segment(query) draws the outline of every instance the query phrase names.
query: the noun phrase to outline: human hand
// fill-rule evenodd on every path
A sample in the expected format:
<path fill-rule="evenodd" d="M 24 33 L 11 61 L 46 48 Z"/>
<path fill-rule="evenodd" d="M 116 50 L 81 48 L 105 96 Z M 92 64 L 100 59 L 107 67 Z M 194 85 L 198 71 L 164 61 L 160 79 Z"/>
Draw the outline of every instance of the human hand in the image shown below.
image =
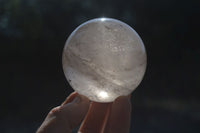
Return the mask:
<path fill-rule="evenodd" d="M 78 94 L 78 93 L 74 92 L 69 96 L 67 98 L 61 105 L 52 109 L 49 113 L 40 127 L 37 131 L 36 133 L 71 133 L 72 129 L 76 127 L 82 122 L 81 126 L 78 133 L 129 133 L 131 114 L 131 107 L 130 98 L 127 96 L 122 96 L 118 98 L 112 103 L 104 103 L 90 102 L 89 99 L 84 96 Z"/>

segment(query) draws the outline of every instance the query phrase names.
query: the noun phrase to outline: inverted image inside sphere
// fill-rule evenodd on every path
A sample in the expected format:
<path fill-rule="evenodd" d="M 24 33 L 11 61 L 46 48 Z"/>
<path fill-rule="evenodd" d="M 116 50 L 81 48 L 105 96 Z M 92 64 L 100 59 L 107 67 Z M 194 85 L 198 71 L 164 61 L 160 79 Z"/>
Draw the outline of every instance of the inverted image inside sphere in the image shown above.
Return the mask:
<path fill-rule="evenodd" d="M 66 43 L 63 52 L 63 67 L 65 75 L 68 81 L 75 91 L 83 95 L 87 96 L 90 100 L 98 102 L 111 102 L 115 100 L 118 96 L 130 94 L 140 83 L 144 75 L 146 67 L 146 54 L 144 46 L 142 41 L 138 34 L 128 25 L 120 21 L 115 19 L 105 18 L 100 18 L 88 21 L 84 23 L 74 30 L 75 31 L 71 34 Z"/>

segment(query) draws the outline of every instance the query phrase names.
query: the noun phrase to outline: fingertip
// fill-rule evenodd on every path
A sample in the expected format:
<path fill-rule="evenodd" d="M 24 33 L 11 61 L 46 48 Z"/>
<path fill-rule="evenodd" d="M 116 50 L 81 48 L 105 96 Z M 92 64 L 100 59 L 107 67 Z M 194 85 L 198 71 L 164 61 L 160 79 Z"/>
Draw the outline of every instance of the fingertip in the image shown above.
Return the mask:
<path fill-rule="evenodd" d="M 81 102 L 85 103 L 89 103 L 90 101 L 88 98 L 82 95 L 77 93 L 77 94 L 74 100 L 73 101 L 73 102 L 78 103 L 81 101 Z"/>
<path fill-rule="evenodd" d="M 132 95 L 130 94 L 129 94 L 128 97 L 130 100 Z"/>
<path fill-rule="evenodd" d="M 78 94 L 77 92 L 72 92 L 65 100 L 61 105 L 62 106 L 73 101 L 74 99 Z"/>
<path fill-rule="evenodd" d="M 47 133 L 54 132 L 71 132 L 72 129 L 79 125 L 82 120 L 86 114 L 88 110 L 90 102 L 89 101 L 85 96 L 80 95 L 76 92 L 72 92 L 61 105 L 52 109 L 47 116 L 45 120 L 41 126 L 38 130 L 37 133 L 43 132 Z"/>
<path fill-rule="evenodd" d="M 116 98 L 114 102 L 123 100 L 124 101 L 129 99 L 128 96 L 118 96 L 120 97 Z"/>
<path fill-rule="evenodd" d="M 79 125 L 85 116 L 88 110 L 90 102 L 89 101 L 85 96 L 80 95 L 77 93 L 76 93 L 72 100 L 69 95 L 69 99 L 71 100 L 67 100 L 64 102 L 66 103 L 61 106 L 59 106 L 51 110 L 50 116 L 53 118 L 54 116 L 57 120 L 58 121 L 62 121 L 62 126 L 67 128 L 70 131 L 74 128 Z M 73 94 L 72 96 L 74 96 Z M 71 101 L 70 103 L 69 101 Z"/>
<path fill-rule="evenodd" d="M 126 106 L 126 103 L 128 107 L 131 107 L 131 102 L 130 98 L 131 100 L 130 95 L 126 96 L 120 96 L 116 99 L 115 100 L 113 103 L 114 104 L 120 105 L 124 105 L 125 104 Z"/>

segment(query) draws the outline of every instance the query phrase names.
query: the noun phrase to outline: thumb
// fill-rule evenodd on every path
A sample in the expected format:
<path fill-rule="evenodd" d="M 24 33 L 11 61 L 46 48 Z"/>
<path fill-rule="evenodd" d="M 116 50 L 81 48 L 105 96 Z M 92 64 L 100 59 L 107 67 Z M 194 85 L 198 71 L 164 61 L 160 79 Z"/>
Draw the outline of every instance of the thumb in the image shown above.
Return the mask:
<path fill-rule="evenodd" d="M 72 129 L 79 125 L 82 120 L 87 112 L 90 103 L 88 99 L 85 97 L 76 93 L 72 93 L 66 100 L 62 105 L 55 108 L 50 111 L 45 120 L 39 129 L 38 129 L 37 133 L 70 133 Z"/>

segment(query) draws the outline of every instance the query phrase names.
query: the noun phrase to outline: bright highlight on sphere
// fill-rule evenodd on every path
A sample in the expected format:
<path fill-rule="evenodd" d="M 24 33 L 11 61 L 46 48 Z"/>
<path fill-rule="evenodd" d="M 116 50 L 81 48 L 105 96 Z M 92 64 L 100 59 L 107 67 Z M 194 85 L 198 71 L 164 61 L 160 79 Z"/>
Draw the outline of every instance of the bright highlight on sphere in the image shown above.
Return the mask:
<path fill-rule="evenodd" d="M 107 92 L 104 91 L 100 91 L 98 95 L 100 96 L 100 98 L 104 99 L 108 98 L 108 96 Z"/>
<path fill-rule="evenodd" d="M 124 23 L 118 20 L 109 18 L 97 18 L 86 22 L 81 25 L 74 30 L 67 40 L 63 52 L 63 69 L 66 77 L 69 83 L 73 88 L 77 92 L 89 98 L 90 100 L 98 102 L 110 102 L 114 101 L 117 97 L 130 94 L 140 83 L 144 75 L 146 67 L 146 54 L 144 45 L 141 39 L 137 33 L 131 27 Z"/>

